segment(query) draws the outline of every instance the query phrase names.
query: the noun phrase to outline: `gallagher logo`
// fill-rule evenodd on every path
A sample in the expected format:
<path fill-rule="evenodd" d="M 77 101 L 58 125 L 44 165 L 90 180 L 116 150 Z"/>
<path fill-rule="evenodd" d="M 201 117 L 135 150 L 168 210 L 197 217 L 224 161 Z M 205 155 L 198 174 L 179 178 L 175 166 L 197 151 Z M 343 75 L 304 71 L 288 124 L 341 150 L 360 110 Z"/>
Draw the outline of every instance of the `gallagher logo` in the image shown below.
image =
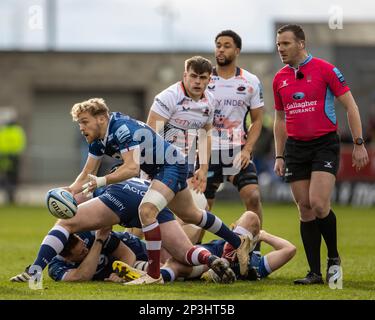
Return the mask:
<path fill-rule="evenodd" d="M 302 92 L 297 92 L 293 94 L 293 99 L 296 100 L 300 100 L 304 98 L 305 96 L 306 95 Z"/>

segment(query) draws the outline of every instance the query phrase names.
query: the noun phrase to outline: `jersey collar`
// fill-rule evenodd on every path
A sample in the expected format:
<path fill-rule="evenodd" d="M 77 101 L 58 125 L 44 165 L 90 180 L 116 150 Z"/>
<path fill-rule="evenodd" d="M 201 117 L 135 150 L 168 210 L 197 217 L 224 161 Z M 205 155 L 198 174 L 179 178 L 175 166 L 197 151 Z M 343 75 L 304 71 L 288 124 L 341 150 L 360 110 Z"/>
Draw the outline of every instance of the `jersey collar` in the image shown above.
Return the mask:
<path fill-rule="evenodd" d="M 311 58 L 313 58 L 311 54 L 308 54 L 307 58 L 298 66 L 302 66 L 305 65 L 313 59 Z"/>
<path fill-rule="evenodd" d="M 240 76 L 242 74 L 241 69 L 242 68 L 236 67 L 235 77 Z M 216 67 L 213 67 L 212 71 L 212 75 L 217 76 L 218 76 L 217 70 Z"/>
<path fill-rule="evenodd" d="M 289 67 L 293 69 L 297 69 L 297 71 L 300 67 L 305 65 L 312 60 L 313 56 L 310 54 L 308 54 L 308 55 L 304 61 L 298 65 L 298 68 L 295 68 L 289 64 L 288 65 Z"/>

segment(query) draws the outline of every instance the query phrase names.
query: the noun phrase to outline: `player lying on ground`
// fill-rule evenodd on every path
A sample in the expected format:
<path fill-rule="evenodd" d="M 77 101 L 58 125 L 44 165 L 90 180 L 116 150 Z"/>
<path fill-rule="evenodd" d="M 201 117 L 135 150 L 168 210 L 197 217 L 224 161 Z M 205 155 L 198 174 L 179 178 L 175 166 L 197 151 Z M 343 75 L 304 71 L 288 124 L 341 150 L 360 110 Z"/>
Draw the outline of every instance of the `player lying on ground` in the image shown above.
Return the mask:
<path fill-rule="evenodd" d="M 48 266 L 48 272 L 50 277 L 56 281 L 78 281 L 105 280 L 111 278 L 113 271 L 112 266 L 113 262 L 117 260 L 125 262 L 130 265 L 133 265 L 137 259 L 148 259 L 144 254 L 144 245 L 135 237 L 128 233 L 115 232 L 111 232 L 111 228 L 100 229 L 96 232 L 92 231 L 82 232 L 75 234 L 71 234 L 62 252 L 51 260 Z"/>
<path fill-rule="evenodd" d="M 127 227 L 135 227 L 140 228 L 141 224 L 138 213 L 138 208 L 144 196 L 148 189 L 149 185 L 146 181 L 135 178 L 126 181 L 108 186 L 101 195 L 79 205 L 76 215 L 70 219 L 58 220 L 56 224 L 50 231 L 44 239 L 40 247 L 37 257 L 33 263 L 33 266 L 38 266 L 42 271 L 50 261 L 62 251 L 70 235 L 78 232 L 96 230 L 118 224 Z M 231 282 L 235 280 L 234 274 L 226 260 L 212 255 L 209 251 L 193 246 L 168 208 L 164 208 L 157 216 L 160 226 L 164 249 L 179 262 L 191 265 L 200 265 L 203 258 L 209 266 L 215 270 L 224 282 Z M 28 281 L 30 275 L 27 270 L 23 273 L 11 278 L 11 281 Z"/>
<path fill-rule="evenodd" d="M 259 254 L 250 253 L 249 265 L 248 266 L 251 271 L 246 278 L 242 277 L 239 271 L 238 261 L 235 255 L 230 255 L 226 257 L 230 262 L 232 268 L 236 275 L 237 279 L 250 280 L 262 279 L 283 266 L 293 258 L 296 252 L 296 247 L 288 241 L 284 239 L 269 233 L 264 230 L 259 230 L 260 225 L 258 216 L 254 212 L 246 211 L 239 219 L 236 223 L 234 228 L 234 232 L 250 232 L 257 235 L 259 231 L 258 240 L 266 243 L 275 249 L 263 256 Z M 175 278 L 180 277 L 186 278 L 201 277 L 203 280 L 211 282 L 221 282 L 217 275 L 206 267 L 202 270 L 197 268 L 194 270 L 189 266 L 183 265 L 174 259 L 170 259 L 163 267 L 168 268 L 173 272 Z M 224 240 L 214 240 L 209 243 L 202 244 L 200 247 L 207 249 L 213 254 L 217 254 L 221 256 L 224 250 L 226 244 Z M 129 268 L 124 264 L 119 262 L 117 267 L 127 269 Z"/>
<path fill-rule="evenodd" d="M 54 258 L 49 265 L 49 276 L 57 281 L 77 281 L 104 280 L 121 283 L 141 277 L 145 273 L 130 266 L 135 266 L 144 271 L 147 267 L 147 251 L 144 243 L 137 237 L 127 232 L 112 232 L 108 238 L 110 229 L 98 231 L 95 239 L 95 232 L 82 232 L 77 235 L 71 235 L 67 244 L 61 254 Z M 256 254 L 250 254 L 249 267 L 250 272 L 246 278 L 241 277 L 237 260 L 232 256 L 228 258 L 238 279 L 249 280 L 262 279 L 283 266 L 293 258 L 296 252 L 296 247 L 286 240 L 261 230 L 259 234 L 259 240 L 271 245 L 275 250 L 263 256 Z M 172 258 L 160 269 L 164 282 L 173 281 L 177 278 L 193 279 L 199 277 L 208 282 L 222 282 L 215 272 L 203 265 L 191 267 L 180 263 Z M 255 213 L 249 211 L 244 213 L 236 223 L 234 231 L 242 228 L 255 234 L 259 231 L 259 220 Z M 221 255 L 226 242 L 222 240 L 214 240 L 201 246 L 213 254 Z M 98 239 L 103 241 L 94 241 Z"/>
<path fill-rule="evenodd" d="M 139 278 L 143 273 L 131 267 L 138 264 L 142 265 L 147 264 L 147 251 L 145 243 L 135 236 L 127 232 L 111 232 L 110 227 L 96 232 L 92 231 L 82 232 L 70 235 L 69 239 L 63 250 L 58 256 L 54 257 L 48 265 L 48 271 L 49 275 L 53 280 L 70 282 L 77 281 L 109 281 L 121 283 Z M 165 268 L 161 267 L 161 274 L 165 282 L 173 281 L 174 273 L 167 267 Z M 194 273 L 201 272 L 204 266 L 196 266 L 192 269 L 199 269 Z M 125 269 L 123 263 L 126 263 L 127 267 Z"/>

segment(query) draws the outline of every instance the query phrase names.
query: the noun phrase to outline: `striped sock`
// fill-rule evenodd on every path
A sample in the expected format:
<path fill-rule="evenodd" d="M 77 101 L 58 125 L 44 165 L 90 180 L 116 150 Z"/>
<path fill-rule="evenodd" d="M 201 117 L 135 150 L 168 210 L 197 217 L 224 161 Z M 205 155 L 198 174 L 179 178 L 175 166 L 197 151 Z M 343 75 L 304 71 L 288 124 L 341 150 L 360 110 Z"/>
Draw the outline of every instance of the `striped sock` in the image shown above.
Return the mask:
<path fill-rule="evenodd" d="M 210 252 L 206 249 L 202 247 L 197 246 L 193 246 L 186 254 L 185 261 L 190 265 L 199 265 L 206 264 L 208 263 L 208 259 L 211 255 L 211 252 Z"/>
<path fill-rule="evenodd" d="M 164 282 L 172 282 L 174 281 L 176 277 L 174 272 L 171 268 L 167 267 L 164 267 L 160 269 L 160 272 L 163 278 Z"/>
<path fill-rule="evenodd" d="M 160 259 L 161 239 L 161 235 L 159 223 L 156 221 L 149 225 L 142 228 L 144 235 L 146 243 L 146 247 L 148 255 L 148 269 L 147 271 L 148 275 L 157 280 L 160 276 Z"/>
<path fill-rule="evenodd" d="M 135 262 L 133 267 L 136 269 L 143 271 L 146 271 L 148 266 L 148 262 L 146 261 L 137 261 Z"/>
<path fill-rule="evenodd" d="M 55 225 L 49 232 L 43 240 L 41 245 L 36 259 L 32 265 L 40 266 L 42 271 L 52 259 L 62 251 L 69 237 L 69 232 L 63 227 L 59 225 Z"/>
<path fill-rule="evenodd" d="M 198 226 L 210 232 L 215 234 L 230 243 L 234 248 L 238 248 L 241 244 L 241 240 L 237 234 L 236 234 L 227 227 L 221 220 L 221 219 L 216 216 L 210 212 L 208 211 L 202 210 L 203 216 L 202 214 L 202 219 Z"/>

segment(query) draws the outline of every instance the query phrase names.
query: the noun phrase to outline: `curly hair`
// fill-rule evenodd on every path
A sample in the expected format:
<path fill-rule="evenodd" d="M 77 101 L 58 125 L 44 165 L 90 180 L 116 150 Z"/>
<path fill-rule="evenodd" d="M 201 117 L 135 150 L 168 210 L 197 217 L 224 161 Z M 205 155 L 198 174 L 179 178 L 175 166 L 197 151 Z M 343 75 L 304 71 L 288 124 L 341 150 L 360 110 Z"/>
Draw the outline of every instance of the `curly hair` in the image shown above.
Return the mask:
<path fill-rule="evenodd" d="M 86 112 L 90 113 L 92 116 L 105 115 L 108 117 L 110 112 L 103 98 L 91 98 L 91 99 L 74 104 L 70 112 L 74 121 L 77 121 L 80 114 Z"/>

